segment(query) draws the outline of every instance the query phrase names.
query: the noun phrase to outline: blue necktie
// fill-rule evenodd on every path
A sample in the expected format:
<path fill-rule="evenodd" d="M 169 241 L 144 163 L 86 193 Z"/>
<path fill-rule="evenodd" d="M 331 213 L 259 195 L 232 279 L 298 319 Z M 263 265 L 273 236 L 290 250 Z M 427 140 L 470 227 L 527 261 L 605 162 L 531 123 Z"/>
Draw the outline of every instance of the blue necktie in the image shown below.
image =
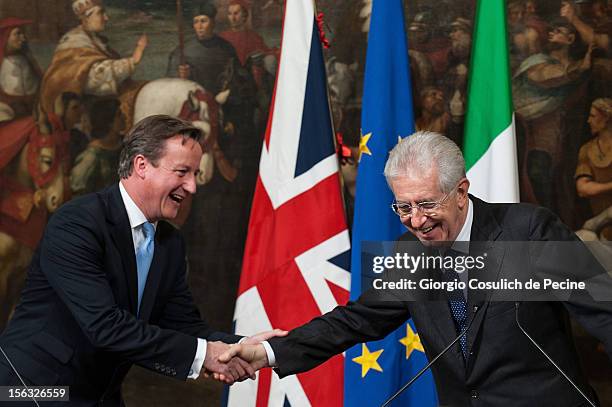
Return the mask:
<path fill-rule="evenodd" d="M 136 251 L 137 270 L 138 278 L 138 313 L 140 309 L 140 306 L 148 274 L 152 260 L 154 251 L 154 241 L 155 229 L 152 223 L 146 222 L 141 225 L 144 235 L 144 239 Z"/>
<path fill-rule="evenodd" d="M 464 331 L 467 325 L 467 303 L 462 290 L 460 289 L 456 289 L 451 292 L 447 292 L 449 301 L 450 310 L 455 323 L 458 334 Z M 449 268 L 445 268 L 443 274 L 444 281 L 461 281 L 461 280 L 457 272 L 453 269 Z M 460 345 L 464 358 L 467 359 L 467 334 L 460 338 Z M 445 255 L 455 257 L 461 254 L 453 250 L 448 250 Z"/>

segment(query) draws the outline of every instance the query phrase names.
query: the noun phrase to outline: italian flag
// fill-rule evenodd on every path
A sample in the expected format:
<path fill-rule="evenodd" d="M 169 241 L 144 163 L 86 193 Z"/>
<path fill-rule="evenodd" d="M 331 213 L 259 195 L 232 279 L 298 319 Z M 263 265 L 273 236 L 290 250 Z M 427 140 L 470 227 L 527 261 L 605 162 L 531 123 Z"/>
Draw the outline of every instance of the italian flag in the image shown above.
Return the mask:
<path fill-rule="evenodd" d="M 505 0 L 478 0 L 477 2 L 468 88 L 466 117 L 464 137 L 464 154 L 466 162 L 467 177 L 470 182 L 470 192 L 476 196 L 490 202 L 519 202 L 519 192 L 517 156 L 513 108 L 512 101 L 506 23 Z"/>

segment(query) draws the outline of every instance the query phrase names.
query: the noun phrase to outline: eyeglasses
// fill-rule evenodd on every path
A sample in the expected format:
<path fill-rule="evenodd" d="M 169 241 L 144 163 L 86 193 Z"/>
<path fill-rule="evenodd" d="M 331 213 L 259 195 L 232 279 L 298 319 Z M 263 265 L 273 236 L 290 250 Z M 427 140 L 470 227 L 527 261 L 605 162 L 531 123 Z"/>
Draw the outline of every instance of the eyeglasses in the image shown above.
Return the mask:
<path fill-rule="evenodd" d="M 429 216 L 435 215 L 437 209 L 439 209 L 450 196 L 450 195 L 456 191 L 455 187 L 453 190 L 443 196 L 440 200 L 436 201 L 430 201 L 420 202 L 413 205 L 406 203 L 399 203 L 395 202 L 391 204 L 391 208 L 397 215 L 401 217 L 406 217 L 411 216 L 416 212 L 414 211 L 419 211 L 423 214 Z"/>

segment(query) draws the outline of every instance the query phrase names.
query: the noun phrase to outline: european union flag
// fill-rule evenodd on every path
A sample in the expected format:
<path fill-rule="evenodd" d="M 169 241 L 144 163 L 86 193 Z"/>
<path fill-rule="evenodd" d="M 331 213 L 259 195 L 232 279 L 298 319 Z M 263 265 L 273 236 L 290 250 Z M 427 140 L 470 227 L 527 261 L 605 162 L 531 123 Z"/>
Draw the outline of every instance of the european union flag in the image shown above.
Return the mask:
<path fill-rule="evenodd" d="M 401 0 L 373 0 L 366 61 L 362 111 L 362 124 L 360 146 L 360 158 L 355 201 L 355 211 L 352 236 L 351 299 L 355 300 L 361 293 L 361 241 L 395 241 L 405 230 L 390 208 L 393 198 L 382 173 L 389 152 L 401 138 L 414 133 L 414 125 L 409 66 L 402 4 Z M 380 405 L 423 367 L 427 362 L 420 340 L 411 322 L 407 322 L 383 340 L 358 345 L 346 351 L 344 402 L 347 407 Z M 438 405 L 432 376 L 430 371 L 415 382 L 413 386 L 395 401 L 393 405 L 426 407 Z"/>

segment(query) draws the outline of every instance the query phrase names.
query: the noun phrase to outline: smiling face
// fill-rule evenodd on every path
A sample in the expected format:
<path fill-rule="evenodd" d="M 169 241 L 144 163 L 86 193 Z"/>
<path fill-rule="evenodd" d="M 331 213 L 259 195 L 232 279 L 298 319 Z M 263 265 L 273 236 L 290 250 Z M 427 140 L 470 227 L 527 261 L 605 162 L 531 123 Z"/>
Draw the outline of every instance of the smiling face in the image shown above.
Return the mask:
<path fill-rule="evenodd" d="M 429 215 L 420 210 L 414 210 L 411 216 L 400 217 L 401 222 L 425 245 L 436 245 L 436 242 L 451 242 L 456 239 L 466 219 L 468 199 L 467 193 L 469 186 L 468 180 L 463 178 L 455 189 L 450 192 L 444 202 Z M 435 202 L 444 199 L 447 194 L 440 192 L 437 171 L 431 170 L 423 176 L 417 177 L 398 177 L 390 179 L 390 184 L 397 203 L 414 205 L 424 202 Z"/>
<path fill-rule="evenodd" d="M 172 220 L 177 216 L 183 200 L 196 192 L 196 177 L 199 172 L 199 165 L 202 154 L 202 149 L 199 143 L 190 138 L 185 139 L 182 135 L 176 135 L 166 140 L 163 154 L 155 165 L 142 155 L 137 155 L 134 159 L 135 171 L 142 181 L 142 206 L 143 212 L 149 221 L 166 220 Z"/>

